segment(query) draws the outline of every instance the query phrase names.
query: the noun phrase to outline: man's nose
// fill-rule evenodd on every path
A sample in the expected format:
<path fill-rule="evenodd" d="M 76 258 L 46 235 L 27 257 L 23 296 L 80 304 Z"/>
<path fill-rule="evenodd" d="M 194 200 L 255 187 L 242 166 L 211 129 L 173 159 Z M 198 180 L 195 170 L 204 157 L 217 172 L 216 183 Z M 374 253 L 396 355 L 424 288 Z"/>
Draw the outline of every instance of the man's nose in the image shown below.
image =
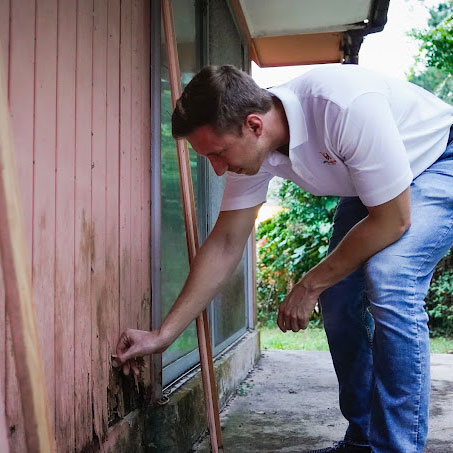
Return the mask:
<path fill-rule="evenodd" d="M 226 163 L 221 160 L 212 158 L 210 159 L 209 159 L 212 166 L 217 176 L 221 176 L 222 175 L 227 171 L 228 167 Z"/>

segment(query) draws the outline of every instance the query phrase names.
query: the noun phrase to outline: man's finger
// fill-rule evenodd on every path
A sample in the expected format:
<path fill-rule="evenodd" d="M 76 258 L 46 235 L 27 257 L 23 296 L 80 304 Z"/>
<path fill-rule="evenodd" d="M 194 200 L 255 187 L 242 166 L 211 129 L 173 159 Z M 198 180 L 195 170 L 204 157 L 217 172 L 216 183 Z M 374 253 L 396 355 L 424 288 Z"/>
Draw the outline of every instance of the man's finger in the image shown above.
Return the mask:
<path fill-rule="evenodd" d="M 135 375 L 138 376 L 140 373 L 140 368 L 138 364 L 138 361 L 134 359 L 130 359 L 131 367 Z"/>
<path fill-rule="evenodd" d="M 305 315 L 302 316 L 302 319 L 299 318 L 299 322 L 298 323 L 301 329 L 305 330 L 308 326 L 309 320 L 311 313 L 308 316 L 308 317 Z"/>
<path fill-rule="evenodd" d="M 123 365 L 123 374 L 127 376 L 128 374 L 129 376 L 130 369 L 130 365 L 129 361 L 126 361 Z"/>
<path fill-rule="evenodd" d="M 279 311 L 277 320 L 277 324 L 282 332 L 286 332 L 285 327 L 284 329 L 283 314 L 281 308 L 279 308 Z"/>
<path fill-rule="evenodd" d="M 121 335 L 116 348 L 116 355 L 120 355 L 126 351 L 131 345 L 131 341 L 127 334 L 124 331 Z"/>
<path fill-rule="evenodd" d="M 298 332 L 300 329 L 297 318 L 291 318 L 291 330 L 294 332 Z"/>
<path fill-rule="evenodd" d="M 136 345 L 132 345 L 125 351 L 121 354 L 120 353 L 119 357 L 122 362 L 129 361 L 133 359 L 136 359 L 137 353 L 137 349 L 138 349 Z"/>
<path fill-rule="evenodd" d="M 116 368 L 121 366 L 121 361 L 117 355 L 116 354 L 112 354 L 112 366 Z"/>
<path fill-rule="evenodd" d="M 291 324 L 291 314 L 286 311 L 283 315 L 283 320 L 285 328 L 285 331 L 291 330 L 292 329 Z"/>

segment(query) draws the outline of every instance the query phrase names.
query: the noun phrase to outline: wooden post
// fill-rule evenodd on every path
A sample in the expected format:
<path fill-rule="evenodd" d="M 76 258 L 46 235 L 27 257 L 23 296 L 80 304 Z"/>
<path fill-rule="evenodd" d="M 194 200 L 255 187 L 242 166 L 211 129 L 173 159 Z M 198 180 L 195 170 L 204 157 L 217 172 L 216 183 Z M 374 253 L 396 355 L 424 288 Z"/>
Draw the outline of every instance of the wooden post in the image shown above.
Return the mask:
<path fill-rule="evenodd" d="M 1 263 L 3 270 L 7 311 L 11 327 L 14 356 L 24 418 L 27 449 L 29 453 L 36 452 L 42 453 L 55 452 L 55 444 L 51 429 L 46 386 L 35 312 L 32 298 L 31 279 L 29 272 L 29 263 L 26 246 L 26 240 L 20 200 L 18 179 L 9 116 L 8 97 L 2 63 L 2 59 L 0 54 L 0 223 L 0 241 Z"/>
<path fill-rule="evenodd" d="M 202 376 L 206 406 L 209 422 L 212 453 L 223 451 L 217 394 L 215 380 L 207 312 L 206 309 L 196 320 Z M 191 264 L 199 248 L 195 207 L 187 142 L 182 139 L 176 141 L 183 204 L 183 208 L 189 259 L 189 264 Z M 171 0 L 162 0 L 162 12 L 168 61 L 170 85 L 173 109 L 181 93 L 180 73 L 172 9 Z"/>

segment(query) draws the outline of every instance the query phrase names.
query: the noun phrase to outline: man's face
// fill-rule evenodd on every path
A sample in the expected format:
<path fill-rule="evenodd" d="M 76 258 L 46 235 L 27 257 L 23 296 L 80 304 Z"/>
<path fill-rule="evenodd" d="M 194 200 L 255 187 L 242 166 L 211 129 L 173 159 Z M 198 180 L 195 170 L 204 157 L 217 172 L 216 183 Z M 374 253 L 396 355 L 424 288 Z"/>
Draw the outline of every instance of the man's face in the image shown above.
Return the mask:
<path fill-rule="evenodd" d="M 258 172 L 267 152 L 260 142 L 261 133 L 259 128 L 244 125 L 242 129 L 242 135 L 232 133 L 220 134 L 216 133 L 210 125 L 205 125 L 198 128 L 186 137 L 193 148 L 197 153 L 208 158 L 215 172 L 218 176 L 222 175 L 227 171 L 231 171 L 236 173 L 252 175 Z"/>

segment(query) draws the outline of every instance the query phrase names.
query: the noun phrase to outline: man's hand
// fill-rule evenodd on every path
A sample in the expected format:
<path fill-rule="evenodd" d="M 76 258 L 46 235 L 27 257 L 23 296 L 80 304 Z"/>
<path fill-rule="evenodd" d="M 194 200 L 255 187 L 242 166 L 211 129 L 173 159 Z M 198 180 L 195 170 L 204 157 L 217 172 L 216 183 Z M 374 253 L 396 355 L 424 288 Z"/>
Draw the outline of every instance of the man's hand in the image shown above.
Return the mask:
<path fill-rule="evenodd" d="M 145 365 L 142 357 L 150 354 L 163 352 L 168 346 L 159 335 L 159 331 L 146 331 L 131 329 L 126 329 L 121 335 L 117 344 L 116 351 L 116 355 L 113 355 L 115 361 L 114 366 L 118 367 L 122 366 L 124 375 L 128 375 L 131 368 L 137 376 Z"/>
<path fill-rule="evenodd" d="M 304 285 L 303 280 L 296 284 L 279 307 L 277 323 L 280 329 L 284 332 L 290 330 L 297 332 L 301 329 L 306 329 L 308 325 L 310 316 L 316 305 L 319 296 L 319 292 L 309 291 Z"/>

